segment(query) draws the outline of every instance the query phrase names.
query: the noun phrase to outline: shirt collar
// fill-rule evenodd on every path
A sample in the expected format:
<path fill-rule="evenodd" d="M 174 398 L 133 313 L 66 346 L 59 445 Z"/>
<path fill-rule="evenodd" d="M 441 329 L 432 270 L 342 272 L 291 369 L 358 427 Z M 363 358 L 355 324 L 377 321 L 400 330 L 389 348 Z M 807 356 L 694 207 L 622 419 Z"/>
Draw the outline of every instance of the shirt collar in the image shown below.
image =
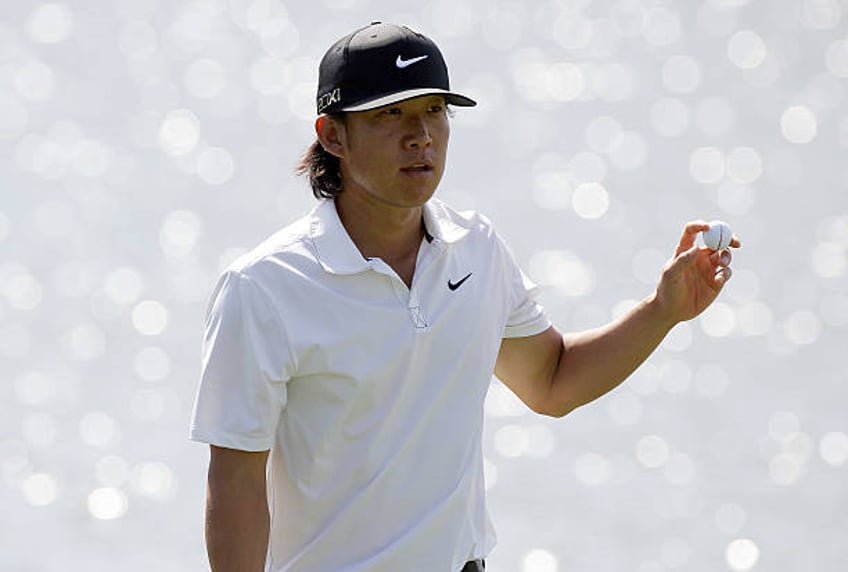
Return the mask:
<path fill-rule="evenodd" d="M 333 200 L 322 200 L 316 208 L 312 210 L 310 225 L 310 234 L 318 261 L 326 271 L 336 274 L 353 274 L 367 270 L 371 266 L 350 238 L 339 217 Z"/>
<path fill-rule="evenodd" d="M 428 232 L 437 240 L 448 244 L 457 242 L 463 238 L 468 234 L 469 229 L 457 223 L 457 219 L 446 205 L 437 199 L 432 199 L 425 204 L 423 211 L 424 224 Z"/>
<path fill-rule="evenodd" d="M 348 234 L 339 217 L 333 200 L 323 200 L 312 211 L 310 219 L 310 235 L 318 261 L 326 271 L 336 274 L 354 274 L 370 269 L 372 265 L 360 252 Z M 444 204 L 434 198 L 424 205 L 423 216 L 426 230 L 433 237 L 433 244 L 457 242 L 468 233 L 468 229 L 454 222 L 451 212 Z"/>

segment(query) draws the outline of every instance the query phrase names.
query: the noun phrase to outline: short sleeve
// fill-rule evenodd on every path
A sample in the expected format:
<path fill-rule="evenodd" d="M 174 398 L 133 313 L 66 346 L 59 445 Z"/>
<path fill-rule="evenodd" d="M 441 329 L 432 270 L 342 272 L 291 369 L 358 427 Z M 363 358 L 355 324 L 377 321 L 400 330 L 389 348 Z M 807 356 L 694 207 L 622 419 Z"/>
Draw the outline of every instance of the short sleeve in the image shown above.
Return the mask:
<path fill-rule="evenodd" d="M 194 406 L 190 431 L 190 439 L 218 446 L 249 451 L 269 450 L 273 444 L 276 427 L 287 400 L 286 382 L 292 369 L 292 360 L 288 342 L 278 314 L 266 293 L 245 275 L 229 270 L 218 280 L 206 311 L 200 379 Z"/>
<path fill-rule="evenodd" d="M 497 237 L 498 245 L 501 250 L 505 276 L 507 283 L 510 304 L 509 313 L 503 336 L 505 338 L 525 337 L 534 335 L 545 331 L 551 324 L 542 307 L 537 300 L 540 289 L 519 267 L 508 247 L 501 238 Z"/>

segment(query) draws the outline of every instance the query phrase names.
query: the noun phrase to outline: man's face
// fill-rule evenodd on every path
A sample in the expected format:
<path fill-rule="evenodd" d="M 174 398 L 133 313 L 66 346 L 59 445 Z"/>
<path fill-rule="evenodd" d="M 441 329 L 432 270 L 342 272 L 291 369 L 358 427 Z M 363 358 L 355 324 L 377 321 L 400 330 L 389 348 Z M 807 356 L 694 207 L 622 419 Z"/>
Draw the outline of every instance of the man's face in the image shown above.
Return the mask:
<path fill-rule="evenodd" d="M 366 193 L 367 199 L 397 207 L 414 207 L 422 205 L 433 195 L 443 175 L 450 129 L 445 100 L 440 96 L 424 96 L 368 111 L 347 113 L 343 127 L 341 164 L 343 193 Z"/>

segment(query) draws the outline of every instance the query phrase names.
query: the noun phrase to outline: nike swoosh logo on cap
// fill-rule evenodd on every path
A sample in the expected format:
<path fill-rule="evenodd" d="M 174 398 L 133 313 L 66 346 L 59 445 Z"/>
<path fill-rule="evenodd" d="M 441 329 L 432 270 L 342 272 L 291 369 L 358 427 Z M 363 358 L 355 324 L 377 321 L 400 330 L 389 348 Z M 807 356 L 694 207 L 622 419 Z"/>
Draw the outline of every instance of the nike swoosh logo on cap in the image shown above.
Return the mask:
<path fill-rule="evenodd" d="M 412 58 L 407 60 L 404 60 L 401 55 L 398 55 L 395 64 L 397 68 L 402 69 L 428 58 L 428 55 L 421 56 Z"/>

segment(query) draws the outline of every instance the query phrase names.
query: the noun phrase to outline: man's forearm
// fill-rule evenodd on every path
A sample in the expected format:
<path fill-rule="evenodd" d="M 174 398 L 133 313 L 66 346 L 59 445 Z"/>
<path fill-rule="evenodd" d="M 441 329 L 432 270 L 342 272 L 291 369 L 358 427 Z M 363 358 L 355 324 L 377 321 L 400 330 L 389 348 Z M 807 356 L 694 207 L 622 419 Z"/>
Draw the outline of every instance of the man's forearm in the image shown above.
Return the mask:
<path fill-rule="evenodd" d="M 207 551 L 212 572 L 260 572 L 264 570 L 268 543 L 269 527 L 269 515 L 265 494 L 245 494 L 237 492 L 213 493 L 211 489 L 207 500 L 206 523 L 206 535 Z"/>
<path fill-rule="evenodd" d="M 562 415 L 607 393 L 620 384 L 650 356 L 674 325 L 658 308 L 655 296 L 645 299 L 623 316 L 604 326 L 594 329 L 564 336 L 564 349 L 555 373 L 551 388 L 553 400 L 557 405 L 558 414 Z"/>
<path fill-rule="evenodd" d="M 265 564 L 270 528 L 265 475 L 265 469 L 268 452 L 246 452 L 212 446 L 209 471 L 206 516 L 206 536 L 207 550 L 212 572 L 263 572 Z"/>

